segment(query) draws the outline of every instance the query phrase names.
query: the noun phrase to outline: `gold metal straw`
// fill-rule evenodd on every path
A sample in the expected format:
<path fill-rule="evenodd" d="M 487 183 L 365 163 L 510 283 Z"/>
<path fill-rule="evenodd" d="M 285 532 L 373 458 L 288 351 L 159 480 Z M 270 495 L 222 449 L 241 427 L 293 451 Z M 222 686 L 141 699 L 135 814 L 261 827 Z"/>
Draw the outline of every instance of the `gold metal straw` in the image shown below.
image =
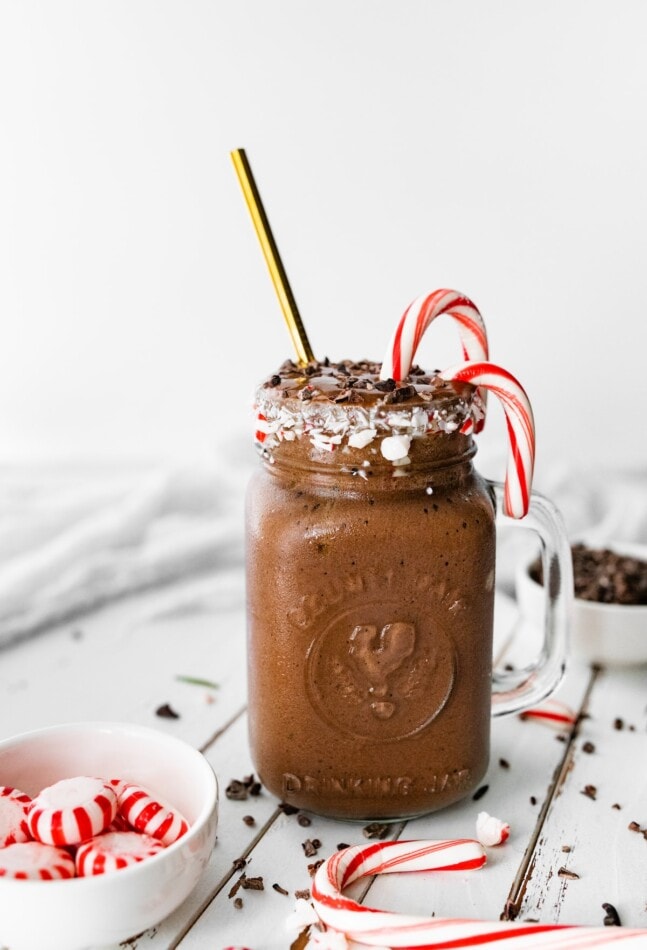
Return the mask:
<path fill-rule="evenodd" d="M 231 152 L 231 156 L 270 274 L 271 279 L 276 293 L 296 351 L 298 363 L 304 366 L 315 359 L 283 266 L 253 175 L 251 168 L 244 149 L 238 149 Z"/>

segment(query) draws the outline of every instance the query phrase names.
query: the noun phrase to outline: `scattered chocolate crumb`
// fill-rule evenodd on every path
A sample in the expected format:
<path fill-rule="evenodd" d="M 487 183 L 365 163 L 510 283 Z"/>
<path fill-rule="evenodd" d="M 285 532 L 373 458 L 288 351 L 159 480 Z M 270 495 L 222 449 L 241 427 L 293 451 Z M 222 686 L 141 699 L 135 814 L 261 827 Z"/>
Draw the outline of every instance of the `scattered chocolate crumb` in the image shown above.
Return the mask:
<path fill-rule="evenodd" d="M 366 838 L 371 839 L 383 839 L 387 836 L 389 829 L 389 825 L 384 823 L 373 822 L 363 828 L 363 833 Z"/>
<path fill-rule="evenodd" d="M 245 815 L 242 820 L 246 825 L 251 827 L 255 825 L 255 818 L 251 815 Z"/>
<path fill-rule="evenodd" d="M 242 885 L 243 889 L 256 890 L 260 891 L 264 889 L 264 884 L 262 876 L 250 877 L 245 876 L 242 881 Z"/>
<path fill-rule="evenodd" d="M 581 794 L 593 800 L 596 800 L 597 790 L 596 786 L 588 784 L 581 790 Z"/>
<path fill-rule="evenodd" d="M 537 804 L 537 800 L 535 796 L 533 795 L 534 796 L 530 796 L 530 804 L 533 805 L 533 806 Z"/>
<path fill-rule="evenodd" d="M 235 896 L 238 891 L 242 885 L 243 881 L 245 878 L 244 872 L 237 880 L 231 888 L 228 894 L 228 898 L 230 899 Z"/>
<path fill-rule="evenodd" d="M 616 718 L 613 723 L 615 731 L 616 730 L 622 730 L 624 727 L 624 723 L 623 719 L 619 718 Z"/>
<path fill-rule="evenodd" d="M 289 892 L 277 883 L 273 883 L 272 887 L 275 891 L 285 896 L 289 896 Z"/>
<path fill-rule="evenodd" d="M 337 850 L 342 850 L 347 848 L 351 846 L 350 845 L 346 843 L 342 842 L 337 844 L 336 847 Z"/>
<path fill-rule="evenodd" d="M 505 758 L 500 758 L 499 760 L 499 764 L 501 768 L 507 769 L 511 768 L 509 763 Z"/>
<path fill-rule="evenodd" d="M 568 869 L 562 866 L 557 872 L 559 877 L 564 878 L 570 880 L 580 880 L 580 875 L 575 872 Z"/>
<path fill-rule="evenodd" d="M 235 859 L 232 863 L 233 868 L 238 871 L 243 869 L 247 863 L 246 859 L 240 857 Z"/>
<path fill-rule="evenodd" d="M 477 801 L 481 799 L 487 792 L 489 788 L 489 785 L 484 785 L 478 788 L 472 797 L 472 801 Z"/>
<path fill-rule="evenodd" d="M 511 672 L 515 670 L 515 669 L 514 665 L 510 663 L 506 663 L 503 668 L 505 672 L 506 671 Z"/>
<path fill-rule="evenodd" d="M 621 810 L 621 806 L 622 807 L 619 803 L 615 803 L 612 805 L 612 809 L 619 810 Z"/>
<path fill-rule="evenodd" d="M 306 841 L 302 843 L 303 850 L 306 857 L 311 857 L 317 854 L 319 847 L 321 847 L 321 842 L 317 839 L 306 839 Z"/>
<path fill-rule="evenodd" d="M 275 387 L 281 384 L 281 379 L 280 375 L 275 374 L 270 378 L 269 383 L 270 387 Z"/>
<path fill-rule="evenodd" d="M 636 729 L 635 725 L 631 724 L 628 727 L 629 731 L 634 732 L 636 731 Z"/>
<path fill-rule="evenodd" d="M 307 865 L 307 869 L 310 876 L 313 878 L 319 868 L 323 863 L 323 859 L 318 861 Z"/>
<path fill-rule="evenodd" d="M 281 802 L 278 807 L 286 815 L 293 815 L 298 813 L 299 809 L 285 802 Z"/>
<path fill-rule="evenodd" d="M 309 900 L 311 896 L 310 889 L 302 889 L 294 891 L 294 897 L 297 899 L 302 899 Z"/>
<path fill-rule="evenodd" d="M 621 926 L 619 915 L 614 905 L 607 903 L 603 903 L 601 906 L 606 913 L 603 922 L 605 926 Z"/>
<path fill-rule="evenodd" d="M 248 789 L 242 781 L 234 779 L 230 781 L 230 782 L 225 791 L 226 797 L 231 800 L 237 800 L 239 801 L 246 800 L 248 796 Z"/>
<path fill-rule="evenodd" d="M 299 814 L 297 818 L 298 824 L 302 827 L 307 827 L 311 825 L 311 821 L 310 817 L 304 814 Z"/>
<path fill-rule="evenodd" d="M 155 713 L 158 717 L 162 718 L 171 719 L 175 720 L 180 718 L 180 716 L 168 703 L 164 703 L 166 704 L 161 705 L 156 709 Z"/>
<path fill-rule="evenodd" d="M 572 850 L 570 845 L 564 845 L 561 847 L 561 851 L 565 853 L 570 853 L 571 851 Z"/>
<path fill-rule="evenodd" d="M 232 800 L 245 800 L 250 795 L 260 795 L 261 787 L 260 783 L 255 778 L 253 774 L 244 777 L 242 780 L 235 779 L 231 779 L 225 791 L 226 797 Z"/>
<path fill-rule="evenodd" d="M 585 741 L 582 747 L 583 752 L 590 754 L 595 753 L 595 745 L 590 741 Z"/>
<path fill-rule="evenodd" d="M 558 741 L 564 743 L 567 741 L 567 737 L 564 734 L 560 733 L 555 736 L 556 741 Z"/>
<path fill-rule="evenodd" d="M 634 821 L 631 821 L 628 826 L 628 830 L 635 832 L 641 832 L 642 830 L 638 822 Z"/>
<path fill-rule="evenodd" d="M 238 897 L 234 899 L 234 907 L 237 909 L 242 909 L 243 905 L 243 902 L 242 898 Z"/>

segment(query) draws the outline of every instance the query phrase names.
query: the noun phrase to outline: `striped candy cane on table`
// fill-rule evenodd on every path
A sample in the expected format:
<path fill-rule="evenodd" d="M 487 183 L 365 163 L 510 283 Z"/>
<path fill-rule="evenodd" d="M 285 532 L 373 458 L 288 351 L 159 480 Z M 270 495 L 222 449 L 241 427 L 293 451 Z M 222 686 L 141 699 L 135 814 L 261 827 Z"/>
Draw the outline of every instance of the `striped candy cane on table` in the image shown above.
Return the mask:
<path fill-rule="evenodd" d="M 502 403 L 506 418 L 509 442 L 509 449 L 504 492 L 504 512 L 512 518 L 521 519 L 528 513 L 535 455 L 535 433 L 533 412 L 526 393 L 517 379 L 506 370 L 489 362 L 469 361 L 444 370 L 439 374 L 442 379 L 470 383 L 495 394 Z"/>
<path fill-rule="evenodd" d="M 455 918 L 421 917 L 376 910 L 360 904 L 342 895 L 343 888 L 364 876 L 409 871 L 438 870 L 465 871 L 482 867 L 486 860 L 485 851 L 479 843 L 468 838 L 442 841 L 399 841 L 352 847 L 339 851 L 326 860 L 316 873 L 312 889 L 312 897 L 315 909 L 325 927 L 348 938 L 348 947 L 415 948 L 434 950 L 499 945 L 506 950 L 530 950 L 534 948 L 559 948 L 563 950 L 609 946 L 621 941 L 630 946 L 647 947 L 647 930 L 620 928 L 608 929 L 550 924 L 493 922 Z"/>
<path fill-rule="evenodd" d="M 408 375 L 423 335 L 433 320 L 444 314 L 451 316 L 458 325 L 464 360 L 488 361 L 489 355 L 486 328 L 482 317 L 475 305 L 468 297 L 454 290 L 440 289 L 429 294 L 418 297 L 407 307 L 398 324 L 391 340 L 382 364 L 381 378 L 399 381 Z M 480 431 L 484 424 L 484 418 L 477 422 L 476 431 Z"/>

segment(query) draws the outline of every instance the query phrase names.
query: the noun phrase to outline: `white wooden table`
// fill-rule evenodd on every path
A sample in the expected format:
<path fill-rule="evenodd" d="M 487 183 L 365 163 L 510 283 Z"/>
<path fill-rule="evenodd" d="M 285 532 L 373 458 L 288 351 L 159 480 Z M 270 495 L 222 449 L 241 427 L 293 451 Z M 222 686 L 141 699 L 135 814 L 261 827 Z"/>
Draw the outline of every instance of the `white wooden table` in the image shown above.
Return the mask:
<path fill-rule="evenodd" d="M 178 736 L 204 751 L 219 778 L 221 798 L 218 840 L 208 869 L 189 900 L 159 926 L 127 942 L 131 950 L 217 950 L 232 946 L 256 949 L 289 947 L 295 936 L 284 925 L 294 906 L 294 893 L 310 886 L 309 864 L 332 853 L 340 843 L 366 843 L 362 825 L 321 819 L 283 813 L 277 800 L 265 792 L 244 801 L 229 800 L 224 793 L 229 782 L 253 773 L 246 740 L 245 677 L 245 630 L 242 570 L 234 568 L 129 598 L 0 651 L 0 736 L 60 722 L 87 719 L 124 720 L 149 725 Z M 558 733 L 539 724 L 512 718 L 494 721 L 491 765 L 483 784 L 488 789 L 478 801 L 470 799 L 443 812 L 390 827 L 389 837 L 424 838 L 473 837 L 477 812 L 484 810 L 511 823 L 511 837 L 503 847 L 489 850 L 488 865 L 481 871 L 377 877 L 365 891 L 368 904 L 396 910 L 497 920 L 502 915 L 522 919 L 603 926 L 604 903 L 613 903 L 624 926 L 647 927 L 647 839 L 629 823 L 647 827 L 647 696 L 645 668 L 623 671 L 595 670 L 572 664 L 558 696 L 583 715 L 574 733 Z M 240 876 L 241 860 L 249 876 L 263 876 L 264 890 L 232 890 Z M 497 622 L 498 641 L 503 644 L 515 610 L 503 600 Z M 301 843 L 317 838 L 322 843 L 315 857 L 306 857 Z M 181 681 L 178 676 L 205 678 L 217 684 L 215 689 Z M 177 719 L 161 718 L 155 711 L 167 703 L 178 715 Z"/>

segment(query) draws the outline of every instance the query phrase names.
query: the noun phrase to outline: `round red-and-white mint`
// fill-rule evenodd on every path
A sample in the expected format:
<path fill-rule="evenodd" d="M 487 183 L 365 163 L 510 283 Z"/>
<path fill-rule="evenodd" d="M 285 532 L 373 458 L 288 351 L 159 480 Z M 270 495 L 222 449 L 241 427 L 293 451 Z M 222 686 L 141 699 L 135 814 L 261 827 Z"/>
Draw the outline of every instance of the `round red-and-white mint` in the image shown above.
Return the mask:
<path fill-rule="evenodd" d="M 535 433 L 533 412 L 527 395 L 519 381 L 508 371 L 490 362 L 469 361 L 454 366 L 439 373 L 440 377 L 446 380 L 467 383 L 493 393 L 501 402 L 506 416 L 509 444 L 507 467 L 504 488 L 504 512 L 512 518 L 520 519 L 526 515 L 529 507 L 535 456 Z"/>
<path fill-rule="evenodd" d="M 34 799 L 28 814 L 28 824 L 30 832 L 34 839 L 46 844 L 63 846 L 75 844 L 89 839 L 105 831 L 113 821 L 117 812 L 117 796 L 111 785 L 98 778 L 80 776 L 62 780 L 42 790 Z"/>
<path fill-rule="evenodd" d="M 12 844 L 26 842 L 32 840 L 27 821 L 27 814 L 32 799 L 23 792 L 13 787 L 5 786 L 0 786 L 0 849 Z"/>
<path fill-rule="evenodd" d="M 187 832 L 189 826 L 187 821 L 177 810 L 144 787 L 129 782 L 119 796 L 119 809 L 121 814 L 136 831 L 147 834 L 159 840 L 166 846 L 172 844 Z"/>
<path fill-rule="evenodd" d="M 427 295 L 420 296 L 410 303 L 397 325 L 382 364 L 381 379 L 391 378 L 397 381 L 404 379 L 409 373 L 422 337 L 429 326 L 437 317 L 447 313 L 458 325 L 464 360 L 487 361 L 489 356 L 486 328 L 482 316 L 473 302 L 466 296 L 455 290 L 439 289 Z M 485 423 L 483 418 L 476 423 L 476 431 L 480 431 Z M 484 409 L 486 394 L 482 394 Z"/>
<path fill-rule="evenodd" d="M 164 850 L 164 846 L 160 841 L 145 834 L 133 831 L 108 832 L 91 839 L 78 847 L 76 854 L 76 871 L 78 876 L 86 876 L 97 875 L 119 870 L 144 860 Z"/>
<path fill-rule="evenodd" d="M 10 845 L 0 850 L 0 877 L 29 880 L 49 880 L 71 878 L 75 876 L 75 866 L 74 859 L 65 849 L 33 841 Z"/>
<path fill-rule="evenodd" d="M 530 950 L 534 948 L 558 948 L 566 950 L 607 945 L 620 940 L 630 946 L 646 946 L 647 930 L 596 928 L 561 925 L 493 922 L 455 918 L 421 917 L 377 910 L 357 903 L 342 894 L 344 888 L 363 876 L 404 871 L 445 870 L 463 871 L 482 867 L 486 860 L 484 848 L 471 838 L 444 841 L 411 841 L 381 842 L 370 845 L 351 847 L 335 853 L 322 864 L 316 873 L 312 889 L 313 904 L 323 924 L 332 931 L 342 933 L 352 945 L 388 948 L 434 948 L 491 946 L 499 945 L 506 950 Z"/>

